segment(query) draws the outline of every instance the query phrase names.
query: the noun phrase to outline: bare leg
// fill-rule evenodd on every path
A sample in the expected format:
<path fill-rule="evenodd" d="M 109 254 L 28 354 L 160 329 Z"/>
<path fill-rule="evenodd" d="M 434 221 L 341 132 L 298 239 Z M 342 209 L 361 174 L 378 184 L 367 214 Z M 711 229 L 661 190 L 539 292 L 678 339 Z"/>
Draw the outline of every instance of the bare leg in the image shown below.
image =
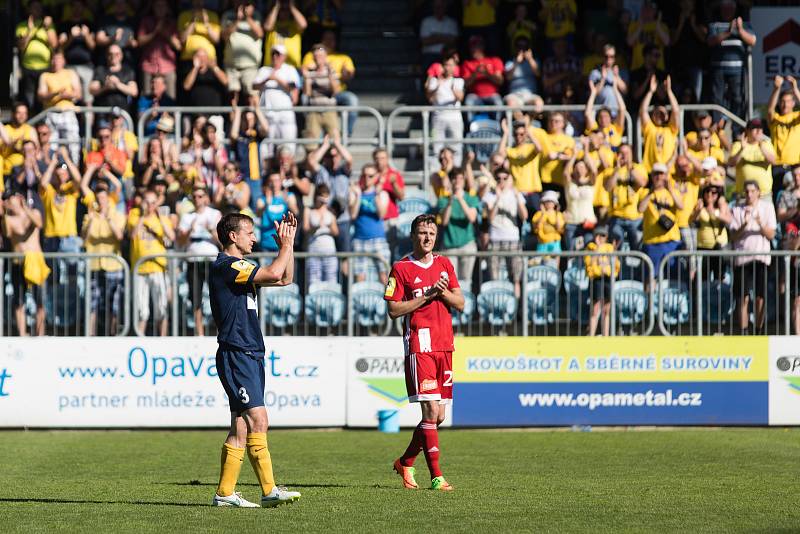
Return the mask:
<path fill-rule="evenodd" d="M 744 331 L 748 328 L 749 324 L 749 315 L 748 311 L 749 303 L 749 296 L 745 294 L 745 295 L 740 296 L 739 307 L 739 317 L 740 329 Z"/>
<path fill-rule="evenodd" d="M 19 336 L 24 338 L 27 334 L 25 319 L 25 314 L 24 305 L 15 308 L 14 313 Z"/>
<path fill-rule="evenodd" d="M 597 300 L 592 305 L 592 312 L 590 317 L 590 321 L 588 335 L 591 337 L 595 336 L 600 315 L 601 311 L 602 301 Z"/>
<path fill-rule="evenodd" d="M 36 315 L 36 336 L 43 336 L 45 332 L 45 310 L 43 305 L 37 308 Z"/>
<path fill-rule="evenodd" d="M 204 329 L 204 320 L 202 310 L 203 309 L 199 307 L 194 309 L 195 329 L 195 336 L 205 336 Z"/>
<path fill-rule="evenodd" d="M 603 303 L 603 335 L 607 337 L 610 335 L 611 302 L 607 301 Z"/>

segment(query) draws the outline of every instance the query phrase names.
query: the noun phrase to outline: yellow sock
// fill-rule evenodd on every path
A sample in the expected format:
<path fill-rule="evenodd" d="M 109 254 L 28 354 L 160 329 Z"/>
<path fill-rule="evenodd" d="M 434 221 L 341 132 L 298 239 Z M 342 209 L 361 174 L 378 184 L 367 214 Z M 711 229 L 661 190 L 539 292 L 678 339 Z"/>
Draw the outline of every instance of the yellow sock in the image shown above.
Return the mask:
<path fill-rule="evenodd" d="M 217 490 L 217 495 L 222 496 L 229 496 L 233 494 L 236 485 L 243 461 L 245 452 L 245 448 L 237 448 L 225 443 L 223 446 L 221 456 L 221 467 L 220 478 Z"/>
<path fill-rule="evenodd" d="M 268 495 L 275 486 L 272 466 L 270 454 L 268 450 L 266 433 L 248 433 L 246 443 L 247 451 L 251 464 L 261 486 L 263 495 Z"/>

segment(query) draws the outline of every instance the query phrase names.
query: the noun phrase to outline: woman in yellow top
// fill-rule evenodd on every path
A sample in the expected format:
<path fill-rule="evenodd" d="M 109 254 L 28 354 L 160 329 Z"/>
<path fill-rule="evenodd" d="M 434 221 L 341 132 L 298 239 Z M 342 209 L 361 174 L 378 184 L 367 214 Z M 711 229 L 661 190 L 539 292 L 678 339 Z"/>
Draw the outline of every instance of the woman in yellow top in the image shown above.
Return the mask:
<path fill-rule="evenodd" d="M 641 241 L 642 216 L 638 209 L 639 191 L 647 185 L 647 173 L 642 165 L 634 163 L 632 149 L 629 144 L 622 144 L 620 148 L 615 167 L 607 170 L 600 174 L 597 181 L 602 184 L 605 196 L 596 195 L 594 204 L 598 206 L 598 201 L 608 201 L 603 206 L 608 208 L 608 215 L 610 219 L 610 236 L 616 241 L 627 240 L 631 250 L 639 250 Z"/>
<path fill-rule="evenodd" d="M 770 141 L 763 133 L 763 123 L 761 119 L 757 118 L 748 121 L 740 140 L 734 143 L 727 165 L 736 169 L 735 190 L 737 195 L 743 195 L 745 182 L 753 180 L 758 183 L 762 198 L 772 196 L 772 181 L 771 166 L 777 162 L 775 151 Z"/>
<path fill-rule="evenodd" d="M 294 0 L 276 0 L 264 22 L 264 29 L 266 34 L 264 60 L 265 66 L 272 66 L 271 52 L 274 45 L 281 44 L 286 48 L 286 63 L 298 69 L 301 65 L 302 34 L 308 26 L 307 20 L 296 6 Z"/>
<path fill-rule="evenodd" d="M 587 275 L 590 280 L 590 296 L 592 304 L 592 309 L 589 324 L 588 336 L 592 336 L 596 334 L 601 311 L 603 315 L 603 326 L 602 335 L 608 336 L 610 332 L 611 278 L 617 279 L 620 269 L 620 263 L 618 259 L 609 255 L 586 255 L 584 261 Z M 608 242 L 608 230 L 606 226 L 600 225 L 594 229 L 594 240 L 587 245 L 586 250 L 590 252 L 614 253 L 615 249 L 613 242 Z"/>
<path fill-rule="evenodd" d="M 183 47 L 179 59 L 184 62 L 191 62 L 197 49 L 204 49 L 208 54 L 209 58 L 216 60 L 216 45 L 220 42 L 221 29 L 218 14 L 204 8 L 204 0 L 192 0 L 192 9 L 181 12 L 177 23 L 180 41 Z"/>
<path fill-rule="evenodd" d="M 559 209 L 559 200 L 558 193 L 554 191 L 545 191 L 541 198 L 540 210 L 533 215 L 532 220 L 533 231 L 537 237 L 537 252 L 548 253 L 561 252 L 561 244 L 562 237 L 566 228 L 566 222 L 563 214 Z M 546 263 L 553 263 L 554 267 L 558 267 L 559 260 L 556 258 Z"/>
<path fill-rule="evenodd" d="M 681 248 L 681 237 L 677 221 L 678 214 L 683 207 L 682 197 L 680 193 L 669 180 L 667 166 L 662 163 L 656 163 L 651 173 L 651 188 L 640 188 L 638 209 L 643 215 L 643 241 L 642 250 L 652 261 L 655 277 L 660 271 L 660 265 L 663 259 L 670 253 Z M 664 273 L 669 274 L 673 261 Z"/>
<path fill-rule="evenodd" d="M 32 0 L 28 5 L 28 17 L 18 23 L 15 29 L 16 42 L 20 57 L 22 72 L 20 91 L 28 105 L 34 104 L 40 74 L 49 69 L 52 51 L 58 46 L 58 37 L 51 15 L 44 16 L 42 2 L 38 0 Z"/>
<path fill-rule="evenodd" d="M 658 87 L 658 82 L 656 76 L 652 74 L 649 84 L 649 88 L 640 105 L 639 116 L 643 131 L 644 141 L 644 150 L 642 162 L 649 173 L 656 163 L 667 163 L 672 159 L 677 147 L 679 129 L 680 111 L 678 101 L 672 89 L 670 76 L 666 77 L 664 84 L 671 109 L 671 113 L 663 106 L 656 106 L 653 110 L 651 115 L 648 111 L 652 98 Z"/>
<path fill-rule="evenodd" d="M 782 76 L 776 75 L 774 81 L 774 88 L 767 105 L 768 119 L 777 159 L 777 163 L 783 167 L 784 173 L 789 170 L 788 166 L 800 163 L 800 111 L 795 111 L 795 107 L 800 98 L 800 90 L 796 79 L 789 75 L 785 80 L 789 83 L 791 90 L 781 91 L 784 80 Z"/>
<path fill-rule="evenodd" d="M 542 148 L 543 156 L 540 162 L 539 174 L 542 184 L 548 184 L 550 189 L 563 193 L 564 179 L 564 170 L 566 162 L 570 160 L 575 149 L 575 142 L 573 138 L 565 133 L 566 120 L 563 113 L 557 111 L 551 113 L 548 120 L 548 131 Z"/>
<path fill-rule="evenodd" d="M 727 226 L 731 220 L 731 212 L 724 196 L 724 188 L 721 184 L 709 183 L 702 188 L 700 198 L 694 207 L 689 220 L 697 229 L 697 250 L 702 251 L 711 251 L 728 249 L 728 239 Z M 724 271 L 723 258 L 719 256 L 703 257 L 702 263 L 705 279 L 721 281 Z"/>

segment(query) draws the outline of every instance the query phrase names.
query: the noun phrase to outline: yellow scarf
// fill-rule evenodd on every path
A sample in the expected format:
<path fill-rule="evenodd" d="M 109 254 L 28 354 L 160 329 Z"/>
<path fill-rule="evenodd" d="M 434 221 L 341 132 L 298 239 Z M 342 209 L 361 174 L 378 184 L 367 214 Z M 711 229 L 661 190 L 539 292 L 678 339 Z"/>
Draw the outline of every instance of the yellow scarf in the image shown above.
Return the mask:
<path fill-rule="evenodd" d="M 51 271 L 46 263 L 42 252 L 25 252 L 23 271 L 25 280 L 29 284 L 38 286 L 42 285 L 49 275 Z"/>

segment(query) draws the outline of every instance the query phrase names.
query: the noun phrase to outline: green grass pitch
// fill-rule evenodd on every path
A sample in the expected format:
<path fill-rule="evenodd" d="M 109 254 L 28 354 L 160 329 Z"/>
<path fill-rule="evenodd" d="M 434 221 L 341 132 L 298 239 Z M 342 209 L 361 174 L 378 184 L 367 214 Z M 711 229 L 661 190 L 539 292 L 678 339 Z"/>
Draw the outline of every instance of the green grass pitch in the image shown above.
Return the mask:
<path fill-rule="evenodd" d="M 271 431 L 270 446 L 278 482 L 304 493 L 299 503 L 274 509 L 213 508 L 209 505 L 217 481 L 220 445 L 225 431 L 120 431 L 0 432 L 0 532 L 338 532 L 360 532 L 667 531 L 795 531 L 800 529 L 799 485 L 800 429 L 731 429 L 715 430 L 576 432 L 445 430 L 440 434 L 443 472 L 456 489 L 453 493 L 402 490 L 399 477 L 391 472 L 391 461 L 404 450 L 410 431 L 388 436 L 374 431 Z M 238 490 L 252 500 L 260 493 L 246 459 Z M 417 461 L 419 483 L 429 480 L 422 455 Z"/>

